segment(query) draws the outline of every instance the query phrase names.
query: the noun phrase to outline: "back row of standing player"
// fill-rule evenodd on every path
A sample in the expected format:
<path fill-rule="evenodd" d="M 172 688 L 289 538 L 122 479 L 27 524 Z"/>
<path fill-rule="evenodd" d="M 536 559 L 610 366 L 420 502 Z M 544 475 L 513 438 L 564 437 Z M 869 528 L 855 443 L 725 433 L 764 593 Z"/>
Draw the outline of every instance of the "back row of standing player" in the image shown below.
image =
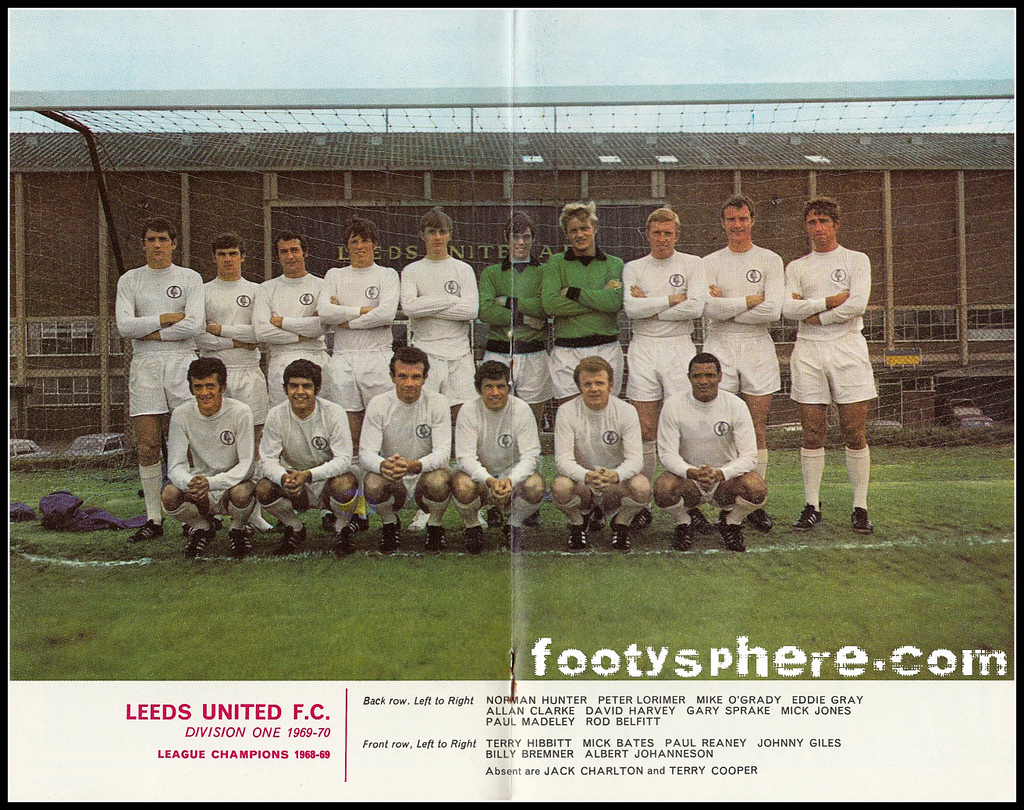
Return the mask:
<path fill-rule="evenodd" d="M 470 323 L 478 318 L 489 326 L 484 358 L 510 364 L 515 394 L 529 404 L 539 424 L 547 400 L 562 404 L 579 393 L 573 375 L 583 357 L 602 356 L 612 366 L 617 396 L 624 376 L 618 312 L 623 309 L 632 326 L 626 396 L 639 413 L 646 479 L 653 482 L 657 458 L 657 425 L 664 400 L 688 389 L 687 362 L 697 353 L 691 338 L 696 320 L 708 317 L 704 349 L 721 359 L 723 389 L 742 396 L 752 416 L 758 451 L 757 474 L 764 479 L 768 460 L 766 433 L 770 400 L 781 387 L 778 357 L 767 327 L 782 316 L 800 323 L 791 362 L 792 398 L 799 403 L 803 437 L 800 455 L 806 506 L 792 528 L 806 532 L 822 521 L 819 493 L 823 471 L 827 405 L 837 403 L 853 494 L 853 529 L 871 532 L 866 510 L 870 460 L 864 432 L 869 403 L 877 394 L 861 326 L 871 288 L 868 256 L 838 245 L 839 203 L 821 196 L 807 202 L 802 219 L 813 250 L 784 270 L 780 256 L 753 243 L 754 202 L 738 195 L 723 203 L 720 217 L 729 245 L 703 258 L 676 251 L 681 229 L 678 217 L 669 207 L 653 211 L 645 224 L 651 253 L 628 263 L 604 253 L 597 244 L 598 220 L 593 202 L 566 204 L 559 220 L 570 247 L 542 265 L 533 252 L 535 225 L 525 214 L 515 212 L 502 231 L 510 256 L 476 276 L 470 265 L 449 255 L 452 221 L 441 209 L 432 209 L 419 222 L 427 256 L 406 266 L 401 274 L 374 261 L 381 240 L 374 222 L 358 216 L 348 223 L 342 236 L 351 264 L 330 269 L 323 279 L 306 272 L 309 248 L 302 235 L 283 231 L 274 241 L 283 274 L 259 284 L 241 277 L 246 248 L 237 234 L 221 234 L 211 246 L 218 276 L 204 285 L 198 273 L 172 263 L 178 233 L 167 219 L 150 220 L 143 231 L 146 265 L 127 272 L 117 283 L 117 325 L 122 336 L 134 342 L 128 394 L 148 518 L 138 540 L 158 536 L 162 520 L 160 449 L 170 410 L 191 398 L 186 371 L 196 352 L 222 359 L 229 370 L 229 396 L 245 402 L 253 409 L 257 447 L 269 406 L 285 401 L 282 372 L 293 359 L 306 358 L 323 368 L 323 395 L 345 408 L 356 448 L 369 399 L 394 387 L 389 371 L 393 324 L 399 305 L 409 320 L 409 343 L 422 349 L 431 360 L 427 388 L 446 394 L 455 417 L 462 404 L 476 396 Z M 759 508 L 748 519 L 756 528 L 770 531 L 771 519 Z M 261 345 L 267 348 L 267 377 L 261 372 Z M 553 320 L 553 347 L 547 350 L 548 318 Z M 335 333 L 330 355 L 323 336 Z"/>

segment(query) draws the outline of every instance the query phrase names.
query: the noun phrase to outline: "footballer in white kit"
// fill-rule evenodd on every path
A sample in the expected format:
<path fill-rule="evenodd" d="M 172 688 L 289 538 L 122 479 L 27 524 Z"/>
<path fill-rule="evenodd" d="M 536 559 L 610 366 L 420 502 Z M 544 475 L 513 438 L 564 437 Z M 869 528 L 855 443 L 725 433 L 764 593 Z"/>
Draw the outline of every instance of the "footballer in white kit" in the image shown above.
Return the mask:
<path fill-rule="evenodd" d="M 115 307 L 117 329 L 121 337 L 131 341 L 132 353 L 128 384 L 129 410 L 138 450 L 139 473 L 147 512 L 147 522 L 128 539 L 132 543 L 162 536 L 161 492 L 163 475 L 160 462 L 164 436 L 168 426 L 168 414 L 177 406 L 191 399 L 187 376 L 189 365 L 196 357 L 196 336 L 202 331 L 204 323 L 204 298 L 202 277 L 196 271 L 173 264 L 172 257 L 177 245 L 177 231 L 173 224 L 163 218 L 153 218 L 144 223 L 142 244 L 147 264 L 128 271 L 118 280 Z"/>
<path fill-rule="evenodd" d="M 347 225 L 343 236 L 350 258 L 349 266 L 330 268 L 325 276 L 319 311 L 321 324 L 334 335 L 331 363 L 336 402 L 350 414 L 361 417 L 370 399 L 393 388 L 387 364 L 392 352 L 393 337 L 392 328 L 399 303 L 400 287 L 399 275 L 394 269 L 378 265 L 374 260 L 374 251 L 379 242 L 379 235 L 374 222 L 354 217 Z M 353 431 L 353 440 L 358 446 L 358 434 Z"/>
<path fill-rule="evenodd" d="M 721 388 L 742 397 L 748 406 L 754 425 L 758 451 L 757 473 L 765 479 L 768 465 L 767 428 L 772 397 L 782 387 L 778 355 L 768 327 L 781 317 L 784 289 L 783 260 L 775 253 L 752 243 L 752 230 L 755 223 L 754 203 L 746 196 L 736 195 L 724 202 L 721 211 L 722 226 L 728 237 L 728 245 L 704 258 L 710 293 L 704 310 L 707 320 L 704 350 L 715 355 L 721 363 L 723 376 Z M 773 522 L 763 510 L 756 510 L 748 516 L 748 522 L 760 531 L 770 531 Z"/>
<path fill-rule="evenodd" d="M 218 276 L 204 285 L 205 309 L 205 328 L 196 339 L 200 356 L 217 358 L 223 361 L 228 371 L 228 388 L 226 396 L 246 403 L 252 409 L 258 447 L 260 431 L 269 408 L 269 401 L 267 381 L 260 366 L 261 355 L 252 323 L 255 300 L 258 284 L 242 276 L 242 265 L 245 259 L 244 243 L 236 233 L 226 233 L 218 236 L 211 245 Z"/>
<path fill-rule="evenodd" d="M 513 551 L 523 551 L 525 521 L 538 512 L 545 492 L 544 480 L 538 473 L 541 451 L 537 426 L 532 409 L 524 400 L 510 395 L 510 372 L 508 366 L 498 361 L 484 361 L 477 370 L 474 381 L 480 396 L 464 404 L 459 413 L 455 429 L 455 446 L 457 469 L 452 478 L 452 493 L 454 504 L 464 522 L 466 547 L 470 553 L 479 553 L 483 547 L 483 529 L 478 512 L 482 505 L 492 505 L 508 516 L 508 538 Z"/>
<path fill-rule="evenodd" d="M 323 369 L 324 389 L 329 399 L 332 388 L 329 370 L 329 357 L 318 312 L 323 279 L 308 273 L 304 265 L 309 251 L 302 236 L 289 232 L 283 232 L 274 239 L 283 274 L 259 284 L 254 307 L 253 324 L 258 341 L 267 345 L 269 357 L 267 373 L 268 390 L 271 406 L 286 401 L 283 382 L 283 369 L 293 360 L 303 358 L 312 361 Z"/>
<path fill-rule="evenodd" d="M 316 507 L 330 510 L 333 515 L 334 549 L 337 556 L 345 556 L 353 551 L 351 522 L 358 490 L 358 480 L 352 471 L 353 447 L 346 414 L 340 406 L 318 396 L 322 382 L 322 370 L 311 361 L 299 359 L 291 362 L 283 372 L 287 401 L 272 408 L 269 412 L 260 447 L 261 478 L 256 486 L 256 496 L 267 511 L 279 518 L 284 526 L 284 534 L 275 552 L 281 555 L 293 553 L 306 539 L 305 525 L 297 513 Z"/>
<path fill-rule="evenodd" d="M 470 339 L 470 328 L 479 311 L 478 289 L 475 273 L 470 265 L 449 255 L 448 246 L 452 232 L 452 223 L 449 217 L 438 209 L 433 209 L 420 220 L 420 234 L 426 245 L 427 257 L 408 264 L 401 273 L 400 309 L 409 317 L 409 344 L 423 350 L 429 357 L 431 370 L 426 389 L 443 393 L 455 409 L 474 396 L 473 379 L 475 367 Z"/>
<path fill-rule="evenodd" d="M 764 480 L 754 472 L 757 460 L 756 443 L 752 420 L 746 404 L 737 396 L 719 388 L 722 375 L 720 363 L 714 355 L 702 351 L 690 361 L 688 372 L 691 388 L 667 400 L 661 413 L 658 438 L 659 456 L 665 469 L 654 485 L 654 503 L 670 513 L 677 523 L 672 548 L 685 551 L 692 547 L 694 528 L 689 511 L 703 502 L 713 503 L 722 509 L 717 525 L 728 550 L 745 551 L 740 524 L 750 512 L 762 506 L 767 496 Z"/>
<path fill-rule="evenodd" d="M 812 242 L 813 252 L 790 263 L 786 269 L 783 316 L 798 321 L 798 331 L 790 361 L 792 380 L 791 396 L 799 405 L 802 431 L 801 468 L 805 493 L 805 509 L 792 527 L 798 531 L 808 531 L 821 522 L 820 485 L 824 472 L 827 405 L 835 402 L 846 449 L 846 465 L 853 492 L 852 526 L 855 532 L 867 534 L 875 530 L 867 515 L 867 496 L 870 473 L 870 453 L 865 436 L 869 402 L 878 396 L 863 328 L 863 317 L 871 293 L 871 270 L 868 255 L 842 247 L 837 241 L 841 218 L 838 201 L 825 197 L 815 197 L 804 206 L 804 226 Z"/>
<path fill-rule="evenodd" d="M 188 527 L 185 555 L 191 557 L 201 557 L 217 531 L 212 518 L 218 514 L 231 515 L 231 526 L 229 534 L 232 556 L 243 557 L 249 550 L 249 540 L 245 528 L 256 503 L 252 479 L 255 455 L 252 411 L 247 405 L 224 395 L 227 386 L 228 372 L 222 361 L 215 358 L 199 358 L 191 364 L 187 375 L 194 399 L 179 406 L 172 412 L 168 442 L 168 483 L 163 489 L 162 500 L 165 510 Z"/>
<path fill-rule="evenodd" d="M 555 436 L 555 460 L 558 473 L 551 485 L 552 501 L 569 519 L 569 550 L 578 551 L 586 548 L 588 529 L 593 532 L 597 527 L 590 519 L 598 509 L 605 515 L 612 515 L 612 548 L 628 552 L 631 547 L 629 536 L 630 522 L 651 499 L 650 483 L 641 473 L 643 459 L 640 424 L 636 409 L 628 403 L 610 394 L 613 386 L 613 368 L 602 356 L 586 357 L 577 365 L 575 376 L 580 395 L 560 406 L 556 415 Z"/>
<path fill-rule="evenodd" d="M 428 514 L 426 551 L 439 552 L 444 546 L 443 517 L 450 500 L 451 472 L 449 468 L 452 444 L 451 406 L 445 395 L 424 389 L 431 365 L 426 353 L 416 347 L 406 346 L 396 350 L 391 361 L 391 373 L 394 389 L 372 399 L 367 408 L 359 450 L 360 465 L 365 469 L 364 488 L 366 500 L 382 519 L 381 552 L 392 553 L 398 550 L 400 525 L 396 512 L 404 506 L 409 496 L 413 497 L 419 508 Z"/>
<path fill-rule="evenodd" d="M 656 446 L 658 418 L 664 400 L 687 388 L 686 364 L 696 352 L 692 340 L 695 324 L 701 319 L 707 295 L 703 260 L 699 257 L 675 250 L 680 234 L 680 222 L 677 214 L 669 208 L 658 208 L 647 217 L 646 232 L 651 251 L 647 256 L 627 263 L 623 270 L 623 308 L 631 323 L 632 335 L 627 357 L 629 375 L 625 394 L 636 409 L 640 419 L 644 452 L 644 476 L 653 482 L 657 464 Z M 650 513 L 646 508 L 645 523 L 649 523 Z"/>

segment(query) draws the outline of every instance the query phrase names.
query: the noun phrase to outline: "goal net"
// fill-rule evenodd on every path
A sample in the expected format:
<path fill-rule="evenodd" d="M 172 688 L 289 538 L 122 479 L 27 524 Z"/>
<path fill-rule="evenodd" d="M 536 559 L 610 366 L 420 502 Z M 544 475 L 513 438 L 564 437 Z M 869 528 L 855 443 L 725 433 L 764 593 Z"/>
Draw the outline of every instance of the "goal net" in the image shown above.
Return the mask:
<path fill-rule="evenodd" d="M 834 196 L 843 206 L 841 244 L 868 253 L 873 267 L 872 298 L 864 320 L 880 395 L 872 410 L 873 429 L 950 443 L 1012 437 L 1014 308 L 1014 104 L 1011 85 L 962 93 L 952 84 L 946 93 L 842 93 L 802 100 L 766 91 L 761 99 L 724 102 L 708 90 L 703 101 L 623 100 L 621 91 L 607 93 L 616 104 L 566 98 L 547 104 L 515 93 L 513 102 L 404 103 L 373 106 L 367 92 L 359 105 L 298 98 L 259 107 L 259 100 L 160 104 L 151 99 L 64 103 L 17 93 L 10 115 L 11 176 L 10 337 L 12 435 L 60 452 L 85 433 L 131 433 L 126 418 L 126 347 L 112 322 L 117 274 L 142 263 L 140 226 L 151 216 L 167 216 L 181 227 L 176 263 L 195 268 L 207 281 L 215 275 L 210 243 L 222 231 L 236 231 L 248 246 L 244 275 L 259 282 L 281 272 L 273 253 L 273 233 L 285 229 L 303 233 L 312 244 L 307 268 L 317 276 L 347 261 L 340 231 L 353 213 L 370 217 L 381 230 L 378 262 L 399 269 L 425 253 L 416 228 L 423 213 L 439 205 L 455 222 L 451 251 L 479 271 L 507 256 L 501 230 L 513 209 L 527 212 L 538 226 L 537 251 L 542 259 L 566 248 L 557 217 L 565 202 L 594 199 L 598 207 L 598 247 L 629 262 L 649 251 L 642 226 L 651 209 L 670 204 L 683 222 L 678 250 L 704 256 L 725 245 L 719 206 L 730 194 L 742 192 L 757 204 L 754 240 L 790 261 L 809 252 L 800 217 L 803 202 L 814 193 Z M 771 421 L 780 430 L 798 419 L 788 395 L 788 362 L 796 325 L 781 321 L 772 327 L 783 369 L 784 387 L 773 403 Z M 477 324 L 474 339 L 479 358 L 486 329 Z M 629 323 L 622 317 L 622 344 L 628 347 Z M 405 339 L 400 317 L 394 339 Z"/>

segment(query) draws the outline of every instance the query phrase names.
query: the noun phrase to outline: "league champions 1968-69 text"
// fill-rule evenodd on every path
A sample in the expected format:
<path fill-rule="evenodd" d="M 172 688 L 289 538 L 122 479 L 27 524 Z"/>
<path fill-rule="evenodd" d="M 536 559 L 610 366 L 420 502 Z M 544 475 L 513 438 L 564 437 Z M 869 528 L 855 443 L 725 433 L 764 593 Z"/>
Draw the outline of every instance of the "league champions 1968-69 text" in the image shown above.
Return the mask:
<path fill-rule="evenodd" d="M 521 799 L 673 797 L 811 799 L 851 795 L 909 799 L 958 795 L 968 785 L 990 784 L 996 797 L 1012 789 L 1013 685 L 1010 679 L 900 681 L 739 679 L 715 680 L 560 679 L 517 682 L 478 681 L 113 683 L 75 684 L 75 698 L 63 698 L 52 683 L 16 683 L 11 722 L 27 746 L 12 746 L 12 796 L 57 799 L 71 795 L 148 799 L 173 798 L 354 799 Z"/>

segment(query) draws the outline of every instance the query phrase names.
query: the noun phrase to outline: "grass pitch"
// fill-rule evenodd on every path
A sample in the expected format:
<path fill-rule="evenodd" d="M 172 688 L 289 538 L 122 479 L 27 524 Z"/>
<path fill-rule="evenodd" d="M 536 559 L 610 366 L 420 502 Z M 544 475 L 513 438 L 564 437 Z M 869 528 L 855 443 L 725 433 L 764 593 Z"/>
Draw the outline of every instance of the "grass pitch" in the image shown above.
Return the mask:
<path fill-rule="evenodd" d="M 566 679 L 556 668 L 557 653 L 572 648 L 591 655 L 599 650 L 667 649 L 670 653 L 659 678 L 675 679 L 675 652 L 692 648 L 706 665 L 710 649 L 735 649 L 740 635 L 769 652 L 791 645 L 809 653 L 855 645 L 876 659 L 908 644 L 923 651 L 999 650 L 1006 653 L 1012 678 L 1014 643 L 1014 478 L 1012 446 L 933 449 L 893 447 L 873 448 L 869 510 L 877 532 L 863 537 L 849 529 L 850 491 L 841 452 L 829 452 L 821 494 L 826 523 L 807 535 L 788 530 L 804 504 L 796 451 L 771 452 L 768 511 L 777 521 L 771 534 L 746 529 L 747 555 L 723 552 L 717 536 L 702 537 L 687 554 L 671 553 L 672 523 L 656 509 L 653 525 L 635 536 L 633 553 L 612 553 L 607 531 L 591 537 L 591 552 L 566 554 L 564 519 L 548 502 L 542 507 L 542 525 L 528 536 L 529 551 L 513 561 L 494 530 L 487 532 L 491 548 L 480 556 L 465 555 L 454 509 L 448 513 L 448 550 L 439 556 L 421 554 L 423 533 L 404 531 L 402 552 L 392 558 L 377 554 L 378 524 L 356 538 L 358 553 L 342 561 L 334 559 L 315 513 L 306 514 L 310 540 L 302 554 L 273 558 L 276 534 L 259 536 L 253 558 L 231 561 L 223 531 L 204 560 L 186 561 L 179 528 L 168 520 L 162 540 L 130 546 L 124 532 L 63 533 L 43 531 L 37 523 L 12 523 L 10 570 L 10 675 L 16 679 L 405 680 L 502 679 L 508 676 L 508 650 L 516 646 L 518 679 L 535 678 L 530 650 L 539 638 L 553 639 L 545 678 Z M 41 495 L 62 487 L 125 518 L 143 511 L 134 469 L 16 472 L 10 482 L 10 497 L 36 506 Z M 865 673 L 864 678 L 900 678 L 888 670 Z M 545 455 L 543 473 L 550 482 L 553 460 Z M 821 677 L 840 678 L 827 664 Z"/>

